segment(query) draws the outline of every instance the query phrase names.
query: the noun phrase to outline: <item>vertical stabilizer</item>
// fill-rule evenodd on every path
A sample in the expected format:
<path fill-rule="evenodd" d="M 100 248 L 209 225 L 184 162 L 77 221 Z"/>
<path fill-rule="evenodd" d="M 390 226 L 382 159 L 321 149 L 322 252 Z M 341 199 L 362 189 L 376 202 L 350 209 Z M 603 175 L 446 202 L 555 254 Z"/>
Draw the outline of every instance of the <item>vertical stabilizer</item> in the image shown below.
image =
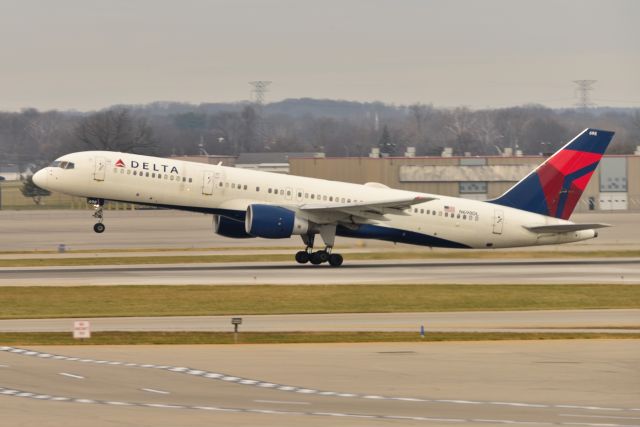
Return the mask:
<path fill-rule="evenodd" d="M 582 132 L 500 197 L 490 202 L 548 216 L 565 219 L 569 218 L 588 183 L 601 158 L 613 137 L 614 132 L 588 128 Z"/>

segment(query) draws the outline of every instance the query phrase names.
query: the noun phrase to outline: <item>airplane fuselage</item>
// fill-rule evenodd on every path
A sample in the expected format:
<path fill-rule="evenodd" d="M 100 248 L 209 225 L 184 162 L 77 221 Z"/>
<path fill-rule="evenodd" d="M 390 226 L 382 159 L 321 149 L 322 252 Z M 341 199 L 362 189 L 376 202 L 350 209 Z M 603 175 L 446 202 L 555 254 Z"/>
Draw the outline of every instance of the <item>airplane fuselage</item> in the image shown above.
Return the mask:
<path fill-rule="evenodd" d="M 378 184 L 363 185 L 273 173 L 124 153 L 97 151 L 86 151 L 62 156 L 56 165 L 43 169 L 33 178 L 39 186 L 74 196 L 152 205 L 218 215 L 244 222 L 248 206 L 255 204 L 275 205 L 290 209 L 314 222 L 331 222 L 331 213 L 320 219 L 313 213 L 300 212 L 301 207 L 320 204 L 328 206 L 372 203 L 382 200 L 412 197 L 424 197 L 426 202 L 414 204 L 401 210 L 380 215 L 373 214 L 365 221 L 360 218 L 336 219 L 335 234 L 349 237 L 378 239 L 434 247 L 469 248 L 479 249 L 530 246 L 574 242 L 592 238 L 597 235 L 593 229 L 555 233 L 535 233 L 525 227 L 573 223 L 561 219 L 487 202 L 387 188 Z"/>

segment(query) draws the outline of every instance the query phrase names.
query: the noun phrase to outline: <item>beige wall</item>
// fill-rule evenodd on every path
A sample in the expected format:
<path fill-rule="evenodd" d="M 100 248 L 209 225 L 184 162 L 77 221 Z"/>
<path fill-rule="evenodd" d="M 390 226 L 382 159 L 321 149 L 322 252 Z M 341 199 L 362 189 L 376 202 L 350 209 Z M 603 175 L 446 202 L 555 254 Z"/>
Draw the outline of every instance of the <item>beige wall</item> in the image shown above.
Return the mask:
<path fill-rule="evenodd" d="M 455 196 L 459 196 L 459 189 L 458 182 L 399 182 L 399 166 L 448 165 L 459 165 L 459 158 L 421 157 L 415 158 L 296 158 L 290 160 L 290 174 L 357 183 L 379 182 L 393 188 Z M 627 156 L 629 209 L 640 209 L 640 156 Z M 487 165 L 528 164 L 533 168 L 545 159 L 538 156 L 527 156 L 525 157 L 487 157 Z M 599 194 L 599 167 L 594 173 L 576 209 L 578 211 L 588 211 L 588 197 L 594 197 L 597 201 Z M 487 198 L 493 198 L 499 196 L 512 186 L 515 182 L 489 182 Z"/>

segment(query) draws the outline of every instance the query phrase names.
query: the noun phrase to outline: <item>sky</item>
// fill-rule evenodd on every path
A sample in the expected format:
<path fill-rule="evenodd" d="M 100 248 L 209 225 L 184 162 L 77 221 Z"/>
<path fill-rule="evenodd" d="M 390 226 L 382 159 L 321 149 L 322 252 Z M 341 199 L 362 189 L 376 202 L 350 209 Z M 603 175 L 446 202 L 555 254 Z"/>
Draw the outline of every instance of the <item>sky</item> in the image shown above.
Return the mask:
<path fill-rule="evenodd" d="M 16 111 L 23 108 L 93 110 L 116 104 L 141 104 L 155 101 L 202 102 L 232 102 L 250 99 L 250 81 L 272 81 L 266 102 L 303 97 L 383 102 L 404 105 L 419 102 L 440 107 L 496 108 L 533 103 L 554 107 L 572 107 L 577 101 L 574 80 L 596 79 L 591 101 L 600 106 L 640 107 L 640 1 L 630 0 L 174 0 L 0 0 L 0 110 Z"/>

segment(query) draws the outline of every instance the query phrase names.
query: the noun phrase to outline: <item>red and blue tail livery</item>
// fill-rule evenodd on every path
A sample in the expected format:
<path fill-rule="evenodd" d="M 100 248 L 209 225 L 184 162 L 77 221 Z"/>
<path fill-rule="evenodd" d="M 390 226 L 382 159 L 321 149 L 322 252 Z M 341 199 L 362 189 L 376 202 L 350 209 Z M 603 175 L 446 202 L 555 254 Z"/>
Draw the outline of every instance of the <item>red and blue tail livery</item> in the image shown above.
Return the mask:
<path fill-rule="evenodd" d="M 568 219 L 572 213 L 591 177 L 614 135 L 614 132 L 596 129 L 588 128 L 577 136 L 499 198 L 492 200 L 493 203 L 557 218 Z"/>

